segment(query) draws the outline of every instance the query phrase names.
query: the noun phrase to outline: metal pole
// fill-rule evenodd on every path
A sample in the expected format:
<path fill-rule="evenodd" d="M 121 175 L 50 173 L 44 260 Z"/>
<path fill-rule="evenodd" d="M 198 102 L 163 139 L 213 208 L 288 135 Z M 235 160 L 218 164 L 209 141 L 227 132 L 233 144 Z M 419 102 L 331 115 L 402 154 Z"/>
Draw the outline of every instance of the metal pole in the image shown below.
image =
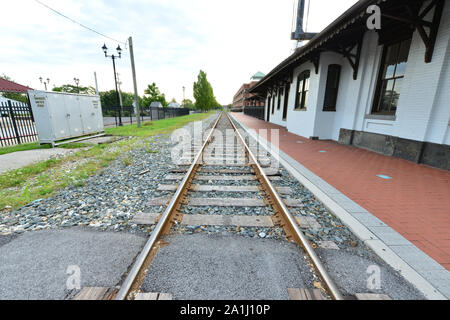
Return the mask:
<path fill-rule="evenodd" d="M 135 98 L 134 96 L 136 108 L 137 127 L 141 127 L 141 123 L 140 114 L 141 114 L 140 109 L 138 94 L 137 87 L 136 73 L 135 66 L 134 55 L 132 37 L 130 36 L 128 40 L 129 40 L 130 58 L 131 62 L 133 81 Z"/>
<path fill-rule="evenodd" d="M 97 75 L 95 71 L 94 74 L 95 81 L 96 91 L 96 95 L 99 95 L 98 84 L 97 79 Z"/>
<path fill-rule="evenodd" d="M 120 98 L 118 88 L 116 72 L 115 63 L 115 57 L 116 56 L 112 55 L 113 64 L 114 76 L 115 81 L 115 85 L 117 96 L 117 103 L 120 104 Z M 119 126 L 123 126 L 122 122 L 120 106 L 119 107 Z"/>

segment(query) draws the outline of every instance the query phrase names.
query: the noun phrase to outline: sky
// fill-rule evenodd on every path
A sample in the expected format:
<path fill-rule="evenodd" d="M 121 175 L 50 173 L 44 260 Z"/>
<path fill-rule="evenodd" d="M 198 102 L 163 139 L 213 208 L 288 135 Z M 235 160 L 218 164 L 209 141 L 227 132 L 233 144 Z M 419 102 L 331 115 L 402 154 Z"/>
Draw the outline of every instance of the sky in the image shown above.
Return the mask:
<path fill-rule="evenodd" d="M 12 1 L 0 0 L 0 40 L 2 44 L 2 52 L 0 56 L 0 74 L 6 74 L 18 83 L 37 89 L 44 89 L 44 85 L 40 83 L 39 78 L 50 79 L 50 88 L 64 84 L 74 84 L 75 77 L 80 79 L 80 85 L 95 87 L 94 72 L 97 72 L 99 91 L 114 90 L 114 75 L 111 59 L 104 56 L 101 48 L 105 42 L 110 54 L 114 53 L 119 41 L 125 43 L 129 36 L 133 37 L 134 51 L 139 95 L 143 95 L 148 84 L 155 82 L 168 101 L 174 98 L 181 103 L 184 85 L 186 98 L 193 100 L 193 84 L 200 70 L 205 71 L 220 104 L 230 104 L 233 96 L 243 83 L 249 82 L 252 75 L 259 71 L 266 74 L 291 54 L 295 43 L 290 40 L 294 0 L 44 0 L 40 1 L 88 27 L 117 40 L 111 40 L 89 31 L 49 10 L 34 0 L 18 0 Z M 319 32 L 354 4 L 357 0 L 311 0 L 307 32 Z M 134 92 L 128 46 L 120 44 L 123 50 L 122 59 L 115 61 L 123 92 Z"/>

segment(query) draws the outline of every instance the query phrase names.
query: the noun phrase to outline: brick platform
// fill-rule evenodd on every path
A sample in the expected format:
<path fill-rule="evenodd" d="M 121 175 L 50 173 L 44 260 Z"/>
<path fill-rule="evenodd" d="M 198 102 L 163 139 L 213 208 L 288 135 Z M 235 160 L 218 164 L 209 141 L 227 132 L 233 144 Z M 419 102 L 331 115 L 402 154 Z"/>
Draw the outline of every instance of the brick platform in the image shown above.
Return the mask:
<path fill-rule="evenodd" d="M 234 113 L 233 116 L 248 127 L 256 130 L 263 129 L 280 129 L 280 149 L 377 217 L 442 265 L 450 271 L 450 172 L 416 164 L 408 161 L 349 146 L 344 146 L 332 141 L 313 141 L 288 132 L 283 127 L 269 123 L 241 114 Z M 391 180 L 382 179 L 376 175 L 390 176 Z"/>

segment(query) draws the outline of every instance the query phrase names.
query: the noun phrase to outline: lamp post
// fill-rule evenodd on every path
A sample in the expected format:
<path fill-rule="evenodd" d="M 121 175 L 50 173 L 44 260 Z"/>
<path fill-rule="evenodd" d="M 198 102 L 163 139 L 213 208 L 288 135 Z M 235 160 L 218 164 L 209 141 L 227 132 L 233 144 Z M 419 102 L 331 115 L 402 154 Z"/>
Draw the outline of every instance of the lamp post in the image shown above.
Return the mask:
<path fill-rule="evenodd" d="M 118 56 L 112 55 L 108 55 L 107 53 L 108 49 L 104 43 L 104 45 L 102 48 L 102 49 L 104 52 L 106 58 L 108 58 L 108 57 L 112 58 L 113 64 L 114 73 L 115 85 L 117 96 L 117 104 L 119 105 L 120 103 L 120 98 L 118 89 L 116 72 L 115 61 L 116 58 L 121 58 L 122 49 L 121 49 L 119 44 L 116 50 L 118 54 Z M 119 127 L 120 126 L 122 126 L 121 111 L 119 106 Z"/>
<path fill-rule="evenodd" d="M 184 106 L 185 100 L 185 88 L 186 90 L 185 86 L 182 87 L 183 91 L 183 97 L 182 106 Z"/>
<path fill-rule="evenodd" d="M 80 80 L 77 78 L 75 78 L 73 79 L 77 87 L 77 93 L 80 93 L 79 88 L 79 84 Z"/>
<path fill-rule="evenodd" d="M 50 82 L 50 79 L 49 78 L 45 79 L 48 81 L 43 81 L 43 78 L 41 77 L 39 77 L 40 82 L 44 84 L 46 92 L 47 90 L 47 84 L 51 83 Z"/>

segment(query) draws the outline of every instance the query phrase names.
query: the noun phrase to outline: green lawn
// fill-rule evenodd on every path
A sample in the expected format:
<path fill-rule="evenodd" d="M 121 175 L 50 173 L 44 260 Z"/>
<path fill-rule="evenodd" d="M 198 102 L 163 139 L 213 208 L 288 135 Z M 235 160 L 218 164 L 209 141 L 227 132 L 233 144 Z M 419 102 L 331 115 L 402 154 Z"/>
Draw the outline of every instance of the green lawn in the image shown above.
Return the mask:
<path fill-rule="evenodd" d="M 106 129 L 105 132 L 112 135 L 121 136 L 147 137 L 155 135 L 171 133 L 173 131 L 178 128 L 180 128 L 190 122 L 204 120 L 216 112 L 211 112 L 207 113 L 195 114 L 179 117 L 155 121 L 151 121 L 143 122 L 141 128 L 137 128 L 135 124 L 126 126 L 110 128 Z"/>
<path fill-rule="evenodd" d="M 32 150 L 43 149 L 47 149 L 52 148 L 50 144 L 41 145 L 41 146 L 36 142 L 34 143 L 23 144 L 12 146 L 4 147 L 0 148 L 0 155 L 1 155 L 22 151 Z M 59 148 L 69 149 L 73 149 L 86 147 L 90 145 L 87 144 L 79 143 L 70 143 L 72 144 L 68 144 L 59 146 Z"/>
<path fill-rule="evenodd" d="M 36 141 L 35 143 L 31 143 L 18 145 L 5 147 L 1 147 L 0 150 L 0 155 L 2 155 L 19 151 L 33 150 L 36 149 L 44 149 L 49 148 L 52 146 L 50 145 L 44 145 L 40 147 Z"/>
<path fill-rule="evenodd" d="M 118 141 L 108 145 L 98 145 L 92 146 L 80 143 L 65 145 L 66 148 L 87 147 L 63 158 L 52 159 L 0 174 L 0 212 L 6 208 L 16 209 L 37 199 L 50 197 L 58 190 L 68 186 L 82 186 L 85 180 L 120 157 L 125 165 L 132 165 L 132 159 L 126 156 L 127 151 L 137 148 L 145 148 L 150 154 L 157 151 L 149 149 L 148 139 L 144 139 L 153 135 L 169 133 L 174 130 L 181 127 L 190 122 L 203 120 L 214 113 L 196 114 L 182 117 L 151 122 L 138 129 L 135 125 L 108 129 L 107 133 L 120 136 L 134 136 L 134 138 Z M 23 145 L 7 148 L 16 151 L 31 150 L 39 148 L 37 143 L 33 144 Z M 67 170 L 69 163 L 72 168 Z"/>

